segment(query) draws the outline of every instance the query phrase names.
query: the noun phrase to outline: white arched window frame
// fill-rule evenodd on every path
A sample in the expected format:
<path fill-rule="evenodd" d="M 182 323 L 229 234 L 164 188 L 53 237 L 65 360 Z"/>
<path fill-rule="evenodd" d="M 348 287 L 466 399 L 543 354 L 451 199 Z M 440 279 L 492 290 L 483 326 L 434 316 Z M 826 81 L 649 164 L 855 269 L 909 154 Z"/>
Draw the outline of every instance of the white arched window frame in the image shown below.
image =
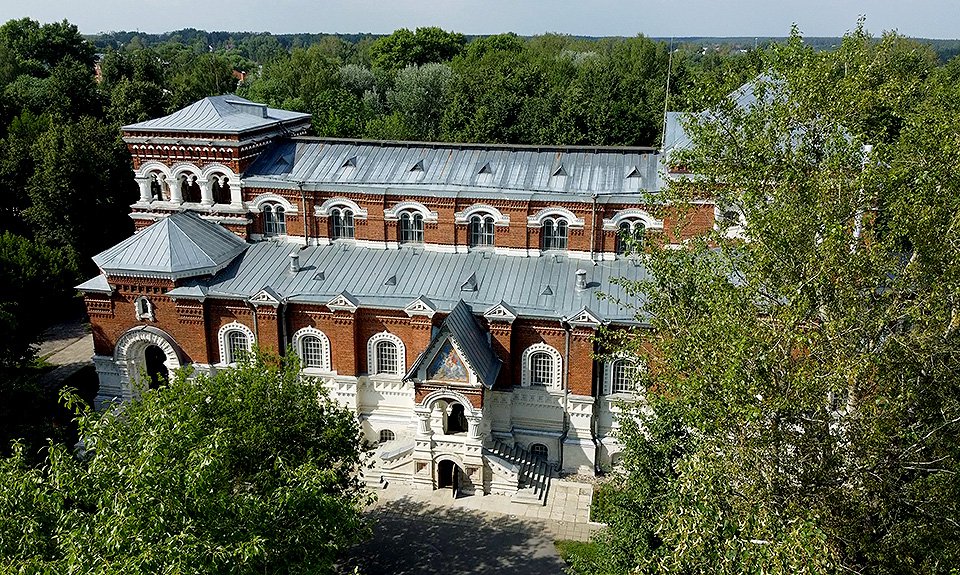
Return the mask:
<path fill-rule="evenodd" d="M 350 208 L 344 207 L 335 207 L 330 211 L 329 222 L 329 228 L 330 238 L 334 240 L 339 239 L 355 239 L 355 213 Z"/>
<path fill-rule="evenodd" d="M 541 228 L 541 248 L 543 251 L 560 250 L 566 250 L 568 246 L 569 228 L 569 224 L 567 220 L 561 217 L 549 217 L 544 219 Z"/>
<path fill-rule="evenodd" d="M 384 211 L 384 219 L 390 221 L 397 221 L 403 213 L 419 213 L 422 217 L 424 222 L 429 223 L 436 223 L 439 219 L 438 213 L 429 210 L 426 206 L 419 202 L 413 201 L 404 201 L 398 203 L 391 208 Z"/>
<path fill-rule="evenodd" d="M 558 350 L 544 343 L 538 343 L 527 348 L 522 355 L 522 370 L 521 387 L 528 387 L 535 385 L 543 385 L 546 389 L 557 390 L 561 389 L 562 363 L 562 356 Z M 549 372 L 545 371 L 544 355 L 550 359 Z"/>
<path fill-rule="evenodd" d="M 266 204 L 261 208 L 263 219 L 263 232 L 264 236 L 281 236 L 286 235 L 286 210 L 282 205 L 276 204 Z"/>
<path fill-rule="evenodd" d="M 642 367 L 636 358 L 627 357 L 623 356 L 605 362 L 603 395 L 619 395 L 634 396 L 639 393 L 639 383 L 638 378 Z"/>
<path fill-rule="evenodd" d="M 135 301 L 135 308 L 136 318 L 139 320 L 144 320 L 153 321 L 155 320 L 153 303 L 145 296 L 139 296 Z"/>
<path fill-rule="evenodd" d="M 503 214 L 500 210 L 493 206 L 486 204 L 474 204 L 460 212 L 455 213 L 455 223 L 460 224 L 468 224 L 471 218 L 475 215 L 488 216 L 492 217 L 496 226 L 509 226 L 510 222 L 509 216 Z"/>
<path fill-rule="evenodd" d="M 368 211 L 352 200 L 341 197 L 326 199 L 322 204 L 314 208 L 315 215 L 319 217 L 329 217 L 333 208 L 348 209 L 352 211 L 355 219 L 367 219 Z"/>
<path fill-rule="evenodd" d="M 424 219 L 421 213 L 416 211 L 406 211 L 399 214 L 398 229 L 398 242 L 401 244 L 416 244 L 424 242 Z"/>
<path fill-rule="evenodd" d="M 245 325 L 238 322 L 232 322 L 221 327 L 218 333 L 219 348 L 221 365 L 231 365 L 236 364 L 238 359 L 238 352 L 243 352 L 248 353 L 252 352 L 253 346 L 255 339 L 253 331 Z M 243 338 L 239 337 L 241 334 Z"/>
<path fill-rule="evenodd" d="M 617 254 L 626 254 L 632 251 L 639 250 L 642 246 L 646 236 L 646 224 L 641 220 L 630 220 L 626 219 L 621 221 L 618 227 L 615 248 Z"/>
<path fill-rule="evenodd" d="M 331 347 L 329 338 L 321 331 L 312 327 L 305 327 L 294 333 L 292 341 L 295 350 L 301 360 L 302 368 L 307 371 L 332 372 L 331 359 Z"/>
<path fill-rule="evenodd" d="M 470 247 L 493 247 L 495 244 L 495 221 L 492 215 L 484 214 L 474 214 L 470 219 L 468 226 L 468 241 Z"/>
<path fill-rule="evenodd" d="M 405 346 L 402 340 L 394 334 L 385 331 L 374 335 L 367 342 L 368 375 L 374 375 L 400 377 L 406 373 Z M 395 365 L 379 365 L 389 358 L 387 345 L 379 346 L 380 343 L 391 344 L 395 352 Z"/>

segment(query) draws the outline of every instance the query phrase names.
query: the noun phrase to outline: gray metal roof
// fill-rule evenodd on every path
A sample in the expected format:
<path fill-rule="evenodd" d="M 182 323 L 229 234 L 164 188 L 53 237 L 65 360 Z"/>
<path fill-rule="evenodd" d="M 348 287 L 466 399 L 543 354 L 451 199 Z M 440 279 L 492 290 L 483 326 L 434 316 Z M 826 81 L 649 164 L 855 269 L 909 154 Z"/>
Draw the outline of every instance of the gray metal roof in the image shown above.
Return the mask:
<path fill-rule="evenodd" d="M 114 291 L 109 284 L 107 278 L 103 273 L 86 281 L 74 287 L 79 291 L 86 293 L 93 293 L 110 294 Z"/>
<path fill-rule="evenodd" d="M 310 118 L 308 114 L 271 108 L 234 95 L 223 95 L 207 97 L 169 115 L 125 126 L 123 130 L 137 130 L 236 134 L 295 120 L 306 120 Z"/>
<path fill-rule="evenodd" d="M 426 192 L 432 195 L 453 195 L 466 191 L 492 194 L 498 196 L 546 194 L 560 197 L 616 194 L 635 197 L 658 189 L 658 156 L 655 150 L 644 148 L 572 147 L 551 147 L 371 141 L 308 138 L 298 137 L 278 142 L 263 152 L 244 175 L 245 186 L 280 186 L 351 190 L 395 190 L 399 193 Z"/>
<path fill-rule="evenodd" d="M 162 219 L 120 243 L 93 257 L 94 262 L 109 276 L 114 275 L 149 277 L 161 277 L 173 279 L 213 274 L 221 270 L 248 247 L 247 243 L 234 234 L 218 225 L 204 220 L 193 212 L 183 211 Z"/>
<path fill-rule="evenodd" d="M 346 291 L 359 306 L 400 310 L 421 296 L 427 296 L 440 311 L 450 311 L 462 299 L 480 313 L 503 301 L 510 305 L 521 316 L 559 319 L 572 316 L 587 306 L 605 321 L 634 322 L 634 314 L 608 298 L 597 298 L 599 292 L 627 301 L 633 299 L 611 280 L 618 277 L 639 280 L 649 277 L 640 260 L 630 259 L 593 263 L 564 256 L 521 257 L 478 251 L 462 254 L 441 253 L 414 248 L 383 250 L 336 242 L 332 245 L 301 248 L 290 244 L 267 241 L 253 244 L 227 268 L 213 278 L 189 280 L 184 287 L 169 292 L 174 297 L 192 287 L 204 286 L 208 297 L 247 299 L 268 286 L 288 301 L 324 304 Z M 586 270 L 587 290 L 575 290 L 576 272 L 580 267 Z M 288 254 L 299 249 L 300 272 L 290 273 Z M 475 288 L 467 280 L 475 275 Z"/>
<path fill-rule="evenodd" d="M 497 356 L 492 347 L 485 331 L 478 323 L 469 305 L 461 300 L 444 320 L 428 346 L 418 357 L 405 379 L 415 379 L 421 366 L 432 359 L 426 355 L 436 353 L 439 348 L 435 344 L 449 337 L 453 338 L 466 356 L 465 360 L 474 370 L 481 384 L 489 389 L 493 387 L 503 363 Z"/>

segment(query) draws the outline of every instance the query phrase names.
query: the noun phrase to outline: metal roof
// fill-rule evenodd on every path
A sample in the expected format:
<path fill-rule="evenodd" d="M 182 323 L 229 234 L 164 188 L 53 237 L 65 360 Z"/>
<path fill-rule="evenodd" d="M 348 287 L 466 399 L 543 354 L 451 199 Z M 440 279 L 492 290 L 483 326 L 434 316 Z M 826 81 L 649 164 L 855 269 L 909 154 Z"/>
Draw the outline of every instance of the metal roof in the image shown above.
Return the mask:
<path fill-rule="evenodd" d="M 183 211 L 162 219 L 120 243 L 93 257 L 94 262 L 108 275 L 159 277 L 174 279 L 213 274 L 221 270 L 248 247 L 247 243 L 234 234 L 218 225 L 204 220 L 193 212 Z"/>
<path fill-rule="evenodd" d="M 113 288 L 110 286 L 106 276 L 101 274 L 74 287 L 78 290 L 85 293 L 91 293 L 112 294 Z"/>
<path fill-rule="evenodd" d="M 415 191 L 444 196 L 458 194 L 465 191 L 500 196 L 528 196 L 544 194 L 562 197 L 612 194 L 635 197 L 658 190 L 658 154 L 650 148 L 578 147 L 491 145 L 347 140 L 297 137 L 283 140 L 265 150 L 243 176 L 246 186 L 280 186 L 352 190 L 397 190 L 398 194 Z"/>
<path fill-rule="evenodd" d="M 336 242 L 332 245 L 303 247 L 280 242 L 265 241 L 253 244 L 229 266 L 212 278 L 188 280 L 184 287 L 169 291 L 170 296 L 190 297 L 187 290 L 201 286 L 206 288 L 206 297 L 247 299 L 269 286 L 287 301 L 324 304 L 345 291 L 359 307 L 401 309 L 421 296 L 427 296 L 439 311 L 451 311 L 461 299 L 481 313 L 503 301 L 510 305 L 520 316 L 558 319 L 572 316 L 587 306 L 604 320 L 631 323 L 635 321 L 634 313 L 618 304 L 615 300 L 634 301 L 613 279 L 619 277 L 640 281 L 649 277 L 640 259 L 623 259 L 593 263 L 564 256 L 519 257 L 482 251 L 459 254 L 426 251 L 421 248 L 377 249 Z M 586 269 L 587 290 L 576 291 L 576 270 Z M 290 272 L 289 253 L 298 249 L 300 268 L 298 272 Z M 601 291 L 615 299 L 597 297 Z M 475 276 L 475 283 L 467 281 Z"/>
<path fill-rule="evenodd" d="M 234 95 L 222 95 L 207 97 L 169 115 L 125 126 L 123 130 L 137 130 L 234 134 L 271 126 L 294 120 L 306 120 L 310 118 L 308 114 L 271 108 Z"/>
<path fill-rule="evenodd" d="M 440 346 L 434 345 L 451 336 L 466 356 L 465 360 L 474 370 L 480 383 L 491 390 L 503 364 L 492 348 L 486 332 L 476 320 L 469 305 L 461 300 L 444 320 L 428 346 L 418 357 L 405 379 L 415 379 L 418 371 L 423 364 L 430 361 L 433 357 L 427 357 L 428 353 L 432 355 L 438 352 Z"/>

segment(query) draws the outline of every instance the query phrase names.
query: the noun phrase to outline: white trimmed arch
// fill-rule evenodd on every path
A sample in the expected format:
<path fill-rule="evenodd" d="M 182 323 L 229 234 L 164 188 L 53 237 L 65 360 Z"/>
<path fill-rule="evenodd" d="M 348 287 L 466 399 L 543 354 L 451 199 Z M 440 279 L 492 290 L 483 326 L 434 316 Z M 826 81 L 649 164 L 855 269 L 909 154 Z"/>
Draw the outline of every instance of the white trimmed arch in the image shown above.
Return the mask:
<path fill-rule="evenodd" d="M 430 211 L 426 206 L 419 202 L 413 201 L 403 201 L 394 205 L 392 208 L 385 210 L 384 215 L 385 219 L 390 220 L 397 220 L 402 212 L 419 212 L 423 217 L 424 222 L 430 223 L 438 221 L 438 213 Z"/>
<path fill-rule="evenodd" d="M 465 224 L 469 223 L 471 217 L 475 215 L 479 215 L 483 216 L 488 215 L 492 216 L 494 220 L 494 224 L 500 226 L 508 226 L 510 222 L 509 216 L 506 216 L 496 208 L 490 205 L 477 203 L 468 207 L 461 212 L 455 213 L 455 222 L 458 224 Z"/>
<path fill-rule="evenodd" d="M 347 198 L 339 197 L 327 199 L 319 206 L 314 207 L 315 215 L 321 217 L 328 217 L 334 208 L 345 208 L 352 211 L 355 219 L 366 219 L 369 213 L 365 208 L 361 208 L 356 202 Z"/>
<path fill-rule="evenodd" d="M 245 334 L 247 338 L 247 351 L 251 353 L 255 339 L 254 332 L 247 326 L 234 320 L 233 322 L 226 324 L 219 329 L 218 334 L 219 352 L 220 364 L 223 365 L 236 362 L 236 358 L 231 357 L 229 362 L 226 361 L 227 349 L 227 339 L 230 332 L 235 331 L 239 331 Z"/>
<path fill-rule="evenodd" d="M 432 410 L 434 404 L 439 401 L 444 400 L 457 402 L 463 405 L 465 416 L 478 417 L 482 415 L 471 403 L 467 397 L 461 393 L 451 389 L 438 389 L 425 396 L 419 405 Z"/>
<path fill-rule="evenodd" d="M 201 171 L 201 177 L 208 178 L 214 174 L 217 173 L 227 176 L 231 183 L 239 183 L 239 176 L 233 172 L 231 168 L 221 163 L 213 163 L 205 166 Z"/>
<path fill-rule="evenodd" d="M 367 343 L 368 374 L 373 375 L 392 375 L 403 376 L 406 372 L 406 359 L 405 346 L 401 338 L 387 331 L 382 331 L 372 336 Z M 377 365 L 376 350 L 377 344 L 383 341 L 388 341 L 393 343 L 397 349 L 397 374 L 385 374 L 379 373 L 379 366 Z"/>
<path fill-rule="evenodd" d="M 125 399 L 131 399 L 139 390 L 134 388 L 134 383 L 138 382 L 142 371 L 146 366 L 145 353 L 148 347 L 157 346 L 164 354 L 164 366 L 170 374 L 183 365 L 181 350 L 179 345 L 174 338 L 164 331 L 153 326 L 138 326 L 127 331 L 118 339 L 114 349 L 114 362 L 119 371 L 121 389 Z"/>
<path fill-rule="evenodd" d="M 663 229 L 663 221 L 656 218 L 647 212 L 641 209 L 632 208 L 618 211 L 612 218 L 603 220 L 603 230 L 614 231 L 619 229 L 620 224 L 624 222 L 641 221 L 646 229 Z"/>
<path fill-rule="evenodd" d="M 548 218 L 561 218 L 566 220 L 568 227 L 573 228 L 584 227 L 584 220 L 577 217 L 574 213 L 567 209 L 562 207 L 551 207 L 542 209 L 534 215 L 528 217 L 527 222 L 528 226 L 533 227 L 539 227 L 543 225 L 544 221 Z"/>
<path fill-rule="evenodd" d="M 530 387 L 532 379 L 531 359 L 537 352 L 545 352 L 553 359 L 552 372 L 552 384 L 548 387 L 554 389 L 559 389 L 562 384 L 562 355 L 557 349 L 545 343 L 538 343 L 530 346 L 523 351 L 522 356 L 522 372 L 521 385 L 524 387 Z"/>
<path fill-rule="evenodd" d="M 290 214 L 297 214 L 297 207 L 282 196 L 272 193 L 262 193 L 249 202 L 250 210 L 256 213 L 260 213 L 262 211 L 264 204 L 278 204 L 284 208 L 285 213 Z"/>
<path fill-rule="evenodd" d="M 147 177 L 156 172 L 163 174 L 168 180 L 172 178 L 172 171 L 164 164 L 157 161 L 149 161 L 141 165 L 139 169 L 135 171 L 135 177 L 140 177 L 142 178 Z"/>
<path fill-rule="evenodd" d="M 332 371 L 331 362 L 331 346 L 330 341 L 325 333 L 311 326 L 307 326 L 294 333 L 292 340 L 293 345 L 296 352 L 303 362 L 304 356 L 302 345 L 304 339 L 308 337 L 315 337 L 319 339 L 321 343 L 321 364 L 319 368 L 307 368 L 304 363 L 304 369 L 316 369 L 327 372 Z"/>
<path fill-rule="evenodd" d="M 201 180 L 204 177 L 201 170 L 196 165 L 191 162 L 179 162 L 169 168 L 169 173 L 174 180 L 179 180 L 182 175 L 194 176 Z"/>

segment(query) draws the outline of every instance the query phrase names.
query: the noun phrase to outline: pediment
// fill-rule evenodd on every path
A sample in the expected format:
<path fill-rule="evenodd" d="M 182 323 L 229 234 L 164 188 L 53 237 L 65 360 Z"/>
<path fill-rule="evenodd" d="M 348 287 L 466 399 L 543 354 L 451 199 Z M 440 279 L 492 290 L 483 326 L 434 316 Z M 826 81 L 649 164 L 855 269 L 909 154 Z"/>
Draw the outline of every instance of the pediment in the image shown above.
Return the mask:
<path fill-rule="evenodd" d="M 602 322 L 601 318 L 595 313 L 587 307 L 584 307 L 567 321 L 572 325 L 580 327 L 591 327 L 595 328 L 600 326 Z"/>
<path fill-rule="evenodd" d="M 269 287 L 264 287 L 247 301 L 256 306 L 265 305 L 275 307 L 277 307 L 281 304 L 282 300 L 281 296 L 276 291 Z"/>
<path fill-rule="evenodd" d="M 359 305 L 357 301 L 352 295 L 345 291 L 342 292 L 326 303 L 326 307 L 332 311 L 346 311 L 350 313 L 354 313 L 358 309 Z"/>
<path fill-rule="evenodd" d="M 431 318 L 435 315 L 437 308 L 430 299 L 425 296 L 422 296 L 405 306 L 404 311 L 409 317 L 420 316 Z"/>
<path fill-rule="evenodd" d="M 505 302 L 501 301 L 501 302 L 487 310 L 483 315 L 488 321 L 503 321 L 511 324 L 517 317 L 515 310 Z"/>

